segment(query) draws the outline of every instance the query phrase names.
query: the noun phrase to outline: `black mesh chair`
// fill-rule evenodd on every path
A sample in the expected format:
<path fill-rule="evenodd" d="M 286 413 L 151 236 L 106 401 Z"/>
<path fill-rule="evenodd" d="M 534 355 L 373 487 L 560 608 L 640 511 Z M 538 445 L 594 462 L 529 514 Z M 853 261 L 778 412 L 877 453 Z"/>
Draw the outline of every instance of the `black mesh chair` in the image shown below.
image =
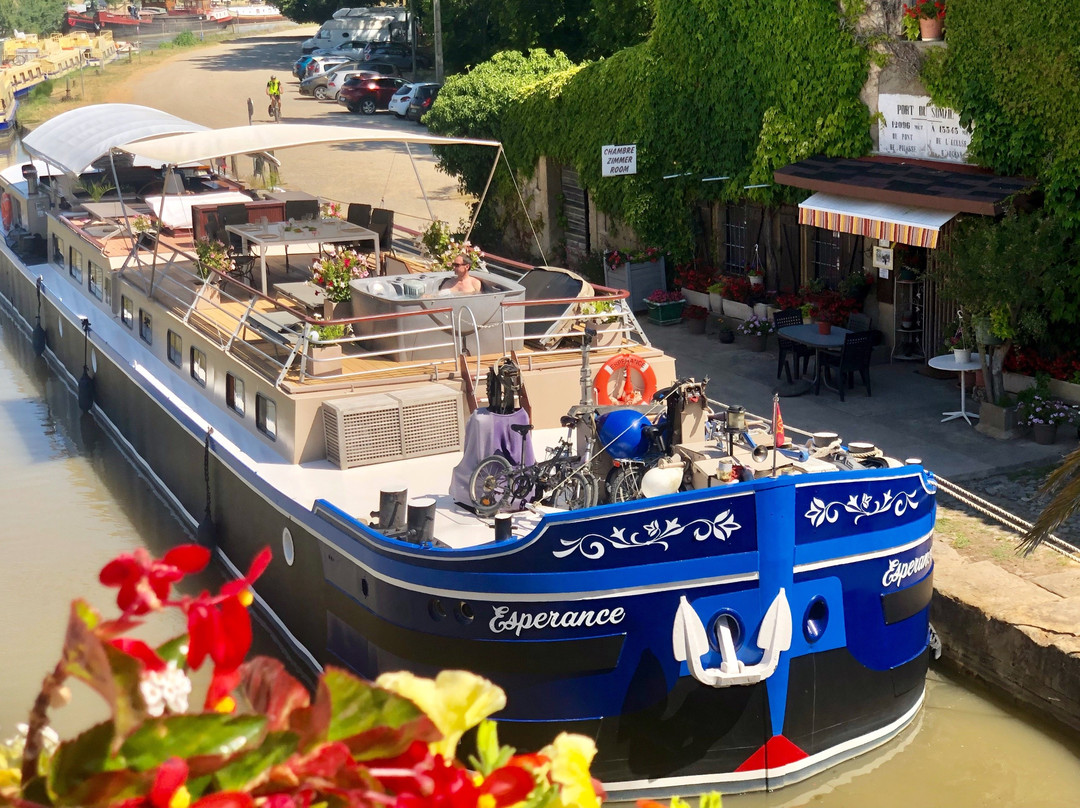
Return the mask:
<path fill-rule="evenodd" d="M 284 208 L 284 215 L 286 220 L 310 220 L 319 218 L 319 201 L 316 199 L 298 199 L 296 200 L 286 200 Z"/>
<path fill-rule="evenodd" d="M 787 362 L 788 355 L 793 356 L 796 376 L 805 375 L 808 369 L 809 360 L 814 354 L 813 348 L 778 336 L 779 353 L 777 371 L 777 379 L 781 378 L 781 374 L 785 372 L 788 383 L 792 382 L 791 368 Z M 777 312 L 772 319 L 776 329 L 793 325 L 800 325 L 804 322 L 801 309 L 793 308 Z M 800 374 L 799 363 L 801 359 L 802 369 Z"/>
<path fill-rule="evenodd" d="M 228 225 L 243 225 L 249 223 L 249 213 L 245 203 L 231 203 L 218 206 L 216 214 L 216 238 L 226 244 L 234 267 L 228 274 L 232 277 L 239 279 L 246 279 L 249 283 L 253 282 L 252 268 L 255 256 L 245 249 L 245 241 L 241 236 L 226 229 Z M 207 231 L 209 238 L 211 214 L 208 218 Z"/>
<path fill-rule="evenodd" d="M 871 318 L 867 315 L 859 313 L 850 313 L 845 328 L 850 331 L 869 331 L 871 328 Z"/>
<path fill-rule="evenodd" d="M 840 401 L 844 400 L 846 386 L 854 388 L 854 373 L 858 372 L 865 387 L 867 396 L 871 396 L 871 384 L 869 374 L 869 369 L 873 344 L 873 334 L 869 331 L 857 331 L 845 335 L 844 344 L 838 354 L 822 352 L 817 360 L 822 363 L 815 387 L 815 393 L 819 393 L 822 382 L 828 387 L 839 391 Z M 832 386 L 830 368 L 837 369 L 837 386 Z"/>
<path fill-rule="evenodd" d="M 359 203 L 350 203 L 348 207 L 346 220 L 350 223 L 365 228 L 370 226 L 372 210 L 372 206 L 367 204 Z"/>
<path fill-rule="evenodd" d="M 380 250 L 385 251 L 392 250 L 394 219 L 394 211 L 380 208 L 373 208 L 371 213 L 369 228 L 379 234 L 379 242 Z"/>

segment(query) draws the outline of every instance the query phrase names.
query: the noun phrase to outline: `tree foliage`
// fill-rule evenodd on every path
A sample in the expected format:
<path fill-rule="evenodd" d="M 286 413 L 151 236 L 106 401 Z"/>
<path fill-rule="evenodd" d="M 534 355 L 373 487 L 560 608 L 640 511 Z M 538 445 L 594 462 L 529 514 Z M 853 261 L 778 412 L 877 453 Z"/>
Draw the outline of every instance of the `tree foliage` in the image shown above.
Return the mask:
<path fill-rule="evenodd" d="M 519 91 L 515 103 L 498 105 L 503 121 L 483 134 L 494 136 L 499 132 L 515 169 L 528 176 L 542 154 L 576 168 L 596 207 L 625 220 L 643 240 L 686 256 L 694 244 L 691 213 L 697 199 L 739 200 L 747 196 L 746 185 L 772 182 L 772 169 L 816 153 L 855 157 L 870 150 L 870 114 L 858 96 L 867 78 L 869 59 L 866 47 L 853 39 L 849 16 L 842 16 L 834 0 L 712 0 L 655 0 L 655 25 L 649 39 L 604 59 L 556 72 Z M 600 150 L 606 144 L 638 144 L 637 175 L 602 178 Z M 435 131 L 450 133 L 436 114 L 450 99 L 441 95 L 428 121 Z M 761 201 L 774 201 L 791 193 L 775 187 L 753 191 Z M 702 183 L 708 177 L 727 177 L 724 181 Z"/>
<path fill-rule="evenodd" d="M 948 47 L 940 51 L 924 70 L 924 79 L 935 103 L 951 106 L 961 112 L 961 124 L 974 126 L 967 157 L 972 161 L 1006 175 L 1038 176 L 1045 190 L 1047 208 L 1067 221 L 1073 229 L 1080 227 L 1080 121 L 1075 114 L 1080 105 L 1080 8 L 1074 0 L 1012 0 L 1006 4 L 993 0 L 968 0 L 950 3 L 948 10 Z"/>
<path fill-rule="evenodd" d="M 0 28 L 7 32 L 17 31 L 28 33 L 41 34 L 59 31 L 67 4 L 66 0 L 0 0 Z"/>

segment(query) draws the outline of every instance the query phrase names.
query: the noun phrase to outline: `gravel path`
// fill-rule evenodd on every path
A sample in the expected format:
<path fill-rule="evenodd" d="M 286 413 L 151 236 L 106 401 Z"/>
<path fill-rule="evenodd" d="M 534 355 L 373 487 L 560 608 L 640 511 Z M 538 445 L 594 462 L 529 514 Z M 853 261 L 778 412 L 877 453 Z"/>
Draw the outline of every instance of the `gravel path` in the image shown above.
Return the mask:
<path fill-rule="evenodd" d="M 340 104 L 299 97 L 297 80 L 291 75 L 291 67 L 300 54 L 300 43 L 317 29 L 310 25 L 281 32 L 256 35 L 221 44 L 179 53 L 163 64 L 143 72 L 116 87 L 108 100 L 154 107 L 214 128 L 247 125 L 247 98 L 253 99 L 255 123 L 268 123 L 265 85 L 272 72 L 284 83 L 283 121 L 290 123 L 320 123 L 407 133 L 427 132 L 421 124 L 398 119 L 384 110 L 370 116 L 351 114 Z M 344 202 L 363 202 L 396 211 L 396 223 L 422 230 L 430 219 L 407 150 L 400 144 L 374 143 L 313 146 L 281 151 L 276 156 L 281 160 L 280 183 L 283 187 L 305 190 Z M 468 199 L 458 191 L 456 180 L 438 171 L 428 146 L 412 146 L 418 173 L 436 216 L 455 225 L 469 214 Z M 240 174 L 251 173 L 251 158 L 237 158 Z"/>

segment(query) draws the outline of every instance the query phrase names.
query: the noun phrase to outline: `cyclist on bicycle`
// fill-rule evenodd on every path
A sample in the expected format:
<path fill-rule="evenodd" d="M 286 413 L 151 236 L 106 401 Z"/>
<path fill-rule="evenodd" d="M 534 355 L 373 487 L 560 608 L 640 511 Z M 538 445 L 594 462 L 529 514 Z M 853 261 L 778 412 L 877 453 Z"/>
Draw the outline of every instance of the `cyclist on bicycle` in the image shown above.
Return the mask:
<path fill-rule="evenodd" d="M 275 75 L 272 74 L 266 86 L 266 93 L 270 99 L 271 105 L 271 109 L 275 108 L 280 109 L 281 97 L 281 84 Z"/>

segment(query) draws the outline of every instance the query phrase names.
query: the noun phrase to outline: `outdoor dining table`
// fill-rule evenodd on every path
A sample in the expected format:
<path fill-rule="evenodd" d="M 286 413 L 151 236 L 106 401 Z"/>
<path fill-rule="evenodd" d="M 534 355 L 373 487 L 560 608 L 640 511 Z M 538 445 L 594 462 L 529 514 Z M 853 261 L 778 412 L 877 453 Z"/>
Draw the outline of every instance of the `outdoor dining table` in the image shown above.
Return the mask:
<path fill-rule="evenodd" d="M 315 243 L 319 245 L 331 243 L 371 242 L 376 267 L 381 266 L 379 234 L 374 231 L 333 217 L 333 219 L 312 221 L 258 223 L 226 226 L 226 230 L 239 236 L 243 242 L 243 250 L 248 250 L 248 244 L 253 244 L 259 248 L 262 293 L 267 294 L 266 254 L 269 247 L 274 245 L 309 244 Z"/>
<path fill-rule="evenodd" d="M 852 331 L 834 325 L 828 334 L 822 334 L 819 329 L 817 323 L 811 324 L 801 324 L 782 327 L 777 331 L 778 336 L 815 349 L 815 368 L 813 380 L 797 380 L 800 384 L 787 391 L 781 391 L 781 395 L 800 395 L 809 391 L 810 387 L 816 388 L 818 380 L 822 371 L 821 354 L 824 351 L 841 349 L 844 344 L 844 337 Z M 798 361 L 796 364 L 796 373 L 798 373 Z"/>
<path fill-rule="evenodd" d="M 966 397 L 965 372 L 978 370 L 981 366 L 981 362 L 978 356 L 971 357 L 966 363 L 957 362 L 954 353 L 940 356 L 932 357 L 928 362 L 929 366 L 938 370 L 956 372 L 960 372 L 960 388 L 961 406 L 959 411 L 949 411 L 941 413 L 947 417 L 941 418 L 942 423 L 959 418 L 963 418 L 971 426 L 971 418 L 979 418 L 979 414 L 966 411 Z"/>

